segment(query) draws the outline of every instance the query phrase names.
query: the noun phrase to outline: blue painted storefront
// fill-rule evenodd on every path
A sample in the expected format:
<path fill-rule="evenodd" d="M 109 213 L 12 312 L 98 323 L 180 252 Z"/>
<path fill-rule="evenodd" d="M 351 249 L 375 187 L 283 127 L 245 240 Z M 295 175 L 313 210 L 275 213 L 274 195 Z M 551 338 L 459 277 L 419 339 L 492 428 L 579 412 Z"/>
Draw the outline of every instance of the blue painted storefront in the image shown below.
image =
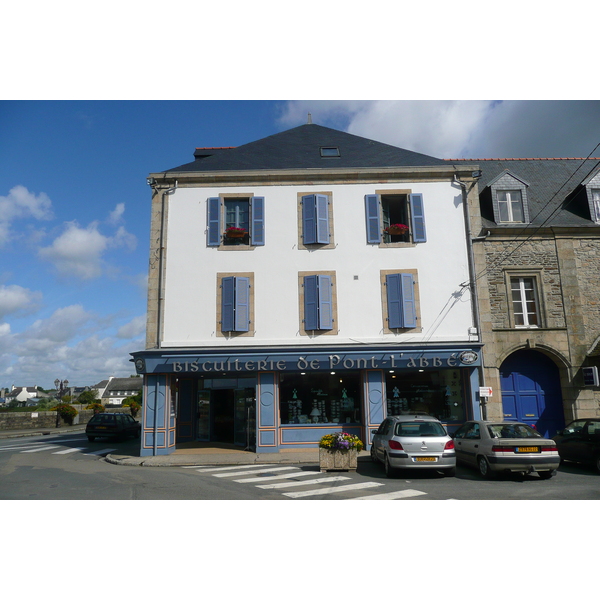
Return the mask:
<path fill-rule="evenodd" d="M 194 429 L 191 396 L 198 381 L 211 381 L 215 387 L 225 388 L 230 380 L 232 387 L 253 387 L 255 394 L 255 452 L 278 452 L 286 448 L 316 447 L 321 437 L 328 433 L 344 430 L 356 434 L 369 444 L 373 433 L 387 414 L 386 374 L 391 372 L 404 373 L 452 370 L 459 373 L 463 381 L 461 398 L 457 398 L 467 418 L 479 417 L 479 367 L 481 363 L 481 349 L 478 345 L 448 346 L 384 349 L 377 347 L 363 348 L 359 351 L 351 348 L 330 347 L 308 352 L 304 349 L 279 349 L 269 352 L 259 349 L 236 352 L 222 351 L 200 352 L 196 350 L 146 350 L 132 354 L 137 372 L 144 376 L 143 430 L 141 446 L 141 456 L 168 454 L 176 449 L 177 437 L 192 435 Z M 352 374 L 360 379 L 360 422 L 298 423 L 283 423 L 281 419 L 281 382 L 286 376 L 303 374 L 307 379 L 332 372 Z M 446 422 L 450 432 L 458 427 L 459 422 Z"/>

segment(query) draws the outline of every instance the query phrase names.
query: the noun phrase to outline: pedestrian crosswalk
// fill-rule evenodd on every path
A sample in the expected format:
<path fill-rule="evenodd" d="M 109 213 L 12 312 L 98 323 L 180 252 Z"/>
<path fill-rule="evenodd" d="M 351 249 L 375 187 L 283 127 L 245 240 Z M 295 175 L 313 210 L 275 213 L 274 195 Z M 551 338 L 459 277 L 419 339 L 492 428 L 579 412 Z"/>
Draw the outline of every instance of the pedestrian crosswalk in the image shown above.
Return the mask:
<path fill-rule="evenodd" d="M 6 446 L 0 446 L 0 453 L 14 453 L 29 454 L 47 452 L 51 454 L 62 455 L 76 453 L 80 453 L 86 456 L 104 456 L 116 450 L 116 448 L 106 448 L 96 449 L 86 446 L 66 447 L 56 444 L 50 444 L 46 442 L 24 442 Z"/>
<path fill-rule="evenodd" d="M 344 500 L 392 500 L 413 498 L 426 495 L 426 492 L 410 489 L 387 491 L 380 490 L 387 484 L 375 481 L 357 481 L 351 482 L 352 478 L 348 475 L 321 473 L 316 471 L 304 470 L 297 466 L 284 466 L 260 464 L 251 464 L 247 465 L 227 466 L 220 467 L 195 465 L 182 468 L 194 469 L 199 473 L 219 478 L 230 478 L 233 482 L 243 484 L 252 484 L 259 489 L 280 491 L 283 496 L 293 499 L 318 499 L 324 496 L 332 497 L 338 493 Z"/>

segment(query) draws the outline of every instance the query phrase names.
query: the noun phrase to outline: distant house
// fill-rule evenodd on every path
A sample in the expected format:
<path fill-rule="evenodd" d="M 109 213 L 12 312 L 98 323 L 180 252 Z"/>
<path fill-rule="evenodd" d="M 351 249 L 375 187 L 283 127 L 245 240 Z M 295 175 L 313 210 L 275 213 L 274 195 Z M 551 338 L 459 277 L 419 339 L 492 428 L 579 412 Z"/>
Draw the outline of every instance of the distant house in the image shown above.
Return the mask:
<path fill-rule="evenodd" d="M 37 386 L 28 387 L 18 386 L 13 385 L 11 391 L 5 394 L 3 400 L 7 404 L 15 400 L 18 402 L 20 406 L 35 406 L 41 399 L 50 397 L 47 393 L 43 392 L 42 389 Z"/>
<path fill-rule="evenodd" d="M 143 379 L 139 377 L 122 378 L 110 377 L 99 396 L 102 404 L 107 405 L 121 405 L 124 400 L 139 393 L 142 389 Z M 101 385 L 106 382 L 102 382 L 92 387 L 99 390 Z"/>

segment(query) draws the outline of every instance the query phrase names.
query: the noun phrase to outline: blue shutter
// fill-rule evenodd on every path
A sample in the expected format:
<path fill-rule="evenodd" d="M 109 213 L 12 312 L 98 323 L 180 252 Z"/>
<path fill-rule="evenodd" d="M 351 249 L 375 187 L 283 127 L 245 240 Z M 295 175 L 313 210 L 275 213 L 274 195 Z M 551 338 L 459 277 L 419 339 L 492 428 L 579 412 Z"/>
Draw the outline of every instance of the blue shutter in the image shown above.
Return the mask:
<path fill-rule="evenodd" d="M 316 239 L 317 243 L 328 244 L 330 240 L 329 231 L 329 222 L 328 199 L 327 195 L 316 195 L 316 208 L 315 212 L 316 216 Z"/>
<path fill-rule="evenodd" d="M 332 293 L 332 287 L 331 276 L 327 275 L 318 275 L 318 294 L 319 330 L 329 330 L 333 329 L 333 316 Z"/>
<path fill-rule="evenodd" d="M 208 246 L 219 246 L 221 242 L 221 237 L 220 214 L 221 213 L 220 198 L 216 197 L 208 198 L 207 209 L 207 221 L 208 229 L 207 242 Z"/>
<path fill-rule="evenodd" d="M 416 309 L 414 289 L 414 279 L 412 274 L 406 273 L 400 273 L 386 275 L 388 318 L 388 326 L 390 329 L 405 328 L 412 328 L 416 327 Z"/>
<path fill-rule="evenodd" d="M 416 243 L 426 242 L 426 232 L 424 214 L 423 195 L 419 193 L 420 194 L 410 194 L 409 199 L 411 212 L 412 232 L 412 240 Z"/>
<path fill-rule="evenodd" d="M 235 306 L 235 277 L 223 277 L 221 281 L 221 331 L 234 331 L 235 321 L 234 322 Z"/>
<path fill-rule="evenodd" d="M 381 230 L 379 210 L 379 195 L 366 195 L 365 198 L 366 220 L 367 242 L 371 244 L 379 244 L 381 240 Z"/>
<path fill-rule="evenodd" d="M 251 230 L 250 243 L 255 246 L 263 245 L 265 244 L 264 221 L 264 197 L 253 197 L 251 200 Z"/>
<path fill-rule="evenodd" d="M 249 331 L 250 313 L 250 281 L 248 277 L 235 277 L 235 331 L 245 332 Z"/>
<path fill-rule="evenodd" d="M 314 275 L 304 276 L 304 330 L 314 330 L 318 329 L 318 276 Z"/>
<path fill-rule="evenodd" d="M 403 319 L 402 302 L 401 289 L 400 274 L 390 274 L 386 276 L 388 319 L 388 326 L 390 329 L 403 328 Z"/>
<path fill-rule="evenodd" d="M 401 280 L 402 303 L 403 319 L 403 328 L 412 328 L 416 327 L 416 311 L 413 275 L 408 273 L 401 273 Z"/>
<path fill-rule="evenodd" d="M 302 209 L 303 231 L 303 244 L 312 244 L 317 242 L 316 231 L 316 213 L 315 196 L 313 195 L 302 196 Z"/>

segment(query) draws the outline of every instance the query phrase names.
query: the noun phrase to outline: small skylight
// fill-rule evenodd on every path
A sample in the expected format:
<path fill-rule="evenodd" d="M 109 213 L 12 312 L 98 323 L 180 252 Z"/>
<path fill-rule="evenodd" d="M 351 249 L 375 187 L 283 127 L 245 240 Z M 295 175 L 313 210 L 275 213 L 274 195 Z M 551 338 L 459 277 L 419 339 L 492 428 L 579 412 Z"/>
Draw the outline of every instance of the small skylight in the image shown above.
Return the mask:
<path fill-rule="evenodd" d="M 327 157 L 325 158 L 334 157 L 340 157 L 340 154 L 339 147 L 320 147 L 320 153 L 321 157 Z"/>

